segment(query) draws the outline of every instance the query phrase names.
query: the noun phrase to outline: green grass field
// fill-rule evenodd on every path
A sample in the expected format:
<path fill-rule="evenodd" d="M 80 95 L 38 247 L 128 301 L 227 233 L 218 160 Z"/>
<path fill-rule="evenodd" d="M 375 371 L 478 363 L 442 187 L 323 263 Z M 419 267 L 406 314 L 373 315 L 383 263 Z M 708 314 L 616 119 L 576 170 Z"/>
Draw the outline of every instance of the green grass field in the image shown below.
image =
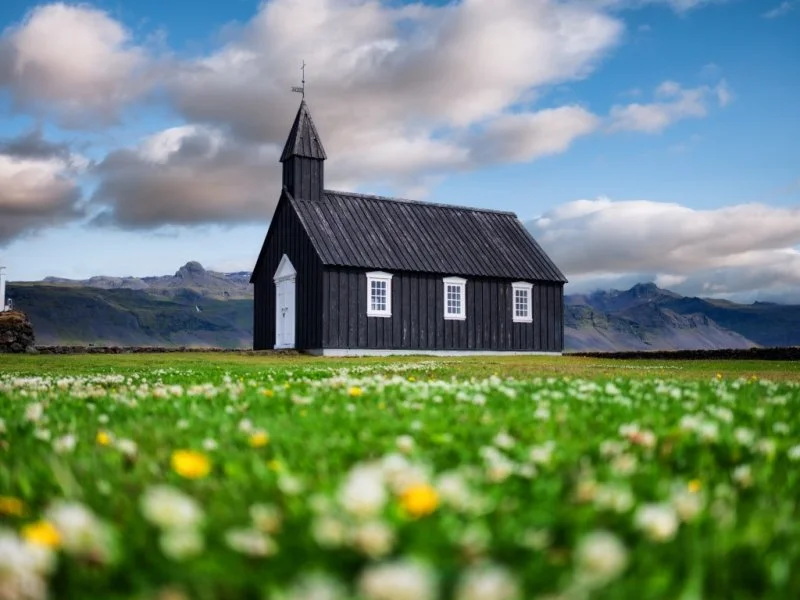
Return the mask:
<path fill-rule="evenodd" d="M 715 598 L 798 598 L 800 589 L 800 364 L 756 361 L 619 361 L 581 358 L 327 359 L 287 356 L 188 353 L 152 355 L 0 356 L 0 599 L 65 598 L 359 600 L 475 600 L 624 598 L 697 600 Z"/>

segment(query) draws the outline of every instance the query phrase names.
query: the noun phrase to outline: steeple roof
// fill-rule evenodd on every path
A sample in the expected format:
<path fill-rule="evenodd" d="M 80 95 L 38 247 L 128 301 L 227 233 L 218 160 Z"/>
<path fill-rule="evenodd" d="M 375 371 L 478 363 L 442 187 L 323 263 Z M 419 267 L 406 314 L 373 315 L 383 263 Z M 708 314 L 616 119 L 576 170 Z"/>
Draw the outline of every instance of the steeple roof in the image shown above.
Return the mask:
<path fill-rule="evenodd" d="M 311 117 L 308 105 L 302 100 L 288 138 L 285 145 L 281 157 L 279 161 L 284 162 L 292 156 L 298 156 L 308 158 L 323 160 L 327 158 L 318 133 Z"/>

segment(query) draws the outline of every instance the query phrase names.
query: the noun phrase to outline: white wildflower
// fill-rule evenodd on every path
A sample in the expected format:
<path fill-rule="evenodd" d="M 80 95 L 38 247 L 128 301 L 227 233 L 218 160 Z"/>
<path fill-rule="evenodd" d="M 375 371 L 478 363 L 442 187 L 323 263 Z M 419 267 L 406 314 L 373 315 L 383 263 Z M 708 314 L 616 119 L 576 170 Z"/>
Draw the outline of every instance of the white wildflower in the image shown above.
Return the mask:
<path fill-rule="evenodd" d="M 272 504 L 255 504 L 250 507 L 249 512 L 253 524 L 257 529 L 266 533 L 273 534 L 280 531 L 282 519 L 280 509 L 276 506 Z"/>
<path fill-rule="evenodd" d="M 609 484 L 607 485 L 599 485 L 595 491 L 594 498 L 595 505 L 599 508 L 621 513 L 629 511 L 633 506 L 635 502 L 633 494 L 629 488 L 618 485 Z"/>
<path fill-rule="evenodd" d="M 454 596 L 455 600 L 516 600 L 521 597 L 519 585 L 514 576 L 505 568 L 497 565 L 485 564 L 468 569 L 459 579 Z"/>
<path fill-rule="evenodd" d="M 391 528 L 381 521 L 370 521 L 356 526 L 352 533 L 352 542 L 355 547 L 363 553 L 373 559 L 382 557 L 386 555 L 391 551 L 394 544 L 394 534 Z"/>
<path fill-rule="evenodd" d="M 333 548 L 342 546 L 346 539 L 348 532 L 346 524 L 338 518 L 331 516 L 321 516 L 314 520 L 312 527 L 312 535 L 319 546 L 329 548 Z"/>
<path fill-rule="evenodd" d="M 787 450 L 787 456 L 790 460 L 795 461 L 800 461 L 800 444 L 799 444 L 792 447 Z"/>
<path fill-rule="evenodd" d="M 225 534 L 225 540 L 228 546 L 235 551 L 253 557 L 264 557 L 274 555 L 278 549 L 276 542 L 268 535 L 256 529 L 246 528 L 229 529 Z"/>
<path fill-rule="evenodd" d="M 357 465 L 348 474 L 343 484 L 339 489 L 338 498 L 340 504 L 347 512 L 359 518 L 367 518 L 375 516 L 382 511 L 387 501 L 387 494 L 380 469 L 374 466 Z"/>
<path fill-rule="evenodd" d="M 529 459 L 532 463 L 540 465 L 546 465 L 550 464 L 555 446 L 555 442 L 551 440 L 540 445 L 534 446 L 530 449 Z"/>
<path fill-rule="evenodd" d="M 203 519 L 203 513 L 198 503 L 192 498 L 175 488 L 165 485 L 157 485 L 149 488 L 145 491 L 140 500 L 140 505 L 143 515 L 148 521 L 161 528 L 170 529 L 184 529 L 197 527 Z"/>
<path fill-rule="evenodd" d="M 413 451 L 415 443 L 413 437 L 406 435 L 402 435 L 397 437 L 395 442 L 398 449 L 405 454 L 409 454 Z"/>
<path fill-rule="evenodd" d="M 50 505 L 45 514 L 45 519 L 51 522 L 58 531 L 61 541 L 61 546 L 69 553 L 84 557 L 89 557 L 98 562 L 106 562 L 110 559 L 114 549 L 112 536 L 108 526 L 95 516 L 91 510 L 80 503 L 59 500 Z"/>
<path fill-rule="evenodd" d="M 705 506 L 705 500 L 704 495 L 699 492 L 694 492 L 684 488 L 680 488 L 672 494 L 671 502 L 677 513 L 682 521 L 687 522 L 692 520 L 702 511 Z"/>
<path fill-rule="evenodd" d="M 437 596 L 437 585 L 433 574 L 429 568 L 410 560 L 401 559 L 393 562 L 389 562 L 368 567 L 363 571 L 358 581 L 358 588 L 362 596 L 367 600 L 434 600 Z"/>
<path fill-rule="evenodd" d="M 77 443 L 77 439 L 75 435 L 71 434 L 67 434 L 53 441 L 53 448 L 55 452 L 60 454 L 71 453 L 74 449 Z"/>
<path fill-rule="evenodd" d="M 136 443 L 132 440 L 128 439 L 120 439 L 115 442 L 116 447 L 126 458 L 132 459 L 136 457 L 138 451 L 138 447 Z"/>
<path fill-rule="evenodd" d="M 737 484 L 743 488 L 752 487 L 753 481 L 752 467 L 748 464 L 740 465 L 733 470 L 732 474 L 732 478 Z"/>
<path fill-rule="evenodd" d="M 345 587 L 343 584 L 331 576 L 323 573 L 312 573 L 302 575 L 283 594 L 278 597 L 281 600 L 346 600 L 350 597 Z"/>
<path fill-rule="evenodd" d="M 672 539 L 676 535 L 679 525 L 678 515 L 673 507 L 667 504 L 645 504 L 638 509 L 635 514 L 634 521 L 637 527 L 641 529 L 654 541 L 667 541 Z"/>
<path fill-rule="evenodd" d="M 471 496 L 470 490 L 463 476 L 459 472 L 452 471 L 441 474 L 437 479 L 435 486 L 442 502 L 450 505 L 457 510 L 466 510 L 470 504 Z"/>
<path fill-rule="evenodd" d="M 159 539 L 159 544 L 164 555 L 173 560 L 178 561 L 182 561 L 199 555 L 204 549 L 204 541 L 202 536 L 197 530 L 192 528 L 182 529 L 167 529 L 163 531 Z"/>
<path fill-rule="evenodd" d="M 32 422 L 38 422 L 42 417 L 44 413 L 44 407 L 41 402 L 36 402 L 30 404 L 26 406 L 25 413 L 25 419 Z"/>
<path fill-rule="evenodd" d="M 205 438 L 202 443 L 203 449 L 209 452 L 215 451 L 218 447 L 217 441 L 211 438 Z"/>
<path fill-rule="evenodd" d="M 589 587 L 599 587 L 606 584 L 621 575 L 627 567 L 628 561 L 628 551 L 620 539 L 613 533 L 602 530 L 598 530 L 590 533 L 581 539 L 577 547 L 575 555 L 576 578 L 581 583 Z"/>
<path fill-rule="evenodd" d="M 742 427 L 737 427 L 734 431 L 734 437 L 738 444 L 744 446 L 748 446 L 752 444 L 755 439 L 755 433 L 753 430 Z"/>
<path fill-rule="evenodd" d="M 493 440 L 493 444 L 499 448 L 507 450 L 513 448 L 516 442 L 515 438 L 514 438 L 506 432 L 505 431 L 497 433 Z"/>

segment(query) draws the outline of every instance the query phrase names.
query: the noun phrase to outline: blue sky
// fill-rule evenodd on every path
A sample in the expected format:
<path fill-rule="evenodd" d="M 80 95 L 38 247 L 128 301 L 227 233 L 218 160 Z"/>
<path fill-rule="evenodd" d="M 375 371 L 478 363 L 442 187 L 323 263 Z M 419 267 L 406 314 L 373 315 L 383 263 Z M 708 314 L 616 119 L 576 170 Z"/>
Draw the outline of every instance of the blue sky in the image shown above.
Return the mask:
<path fill-rule="evenodd" d="M 308 100 L 328 154 L 327 187 L 515 211 L 570 278 L 569 291 L 625 285 L 645 278 L 688 294 L 800 302 L 800 79 L 800 2 L 773 0 L 488 0 L 416 3 L 345 0 L 196 1 L 102 0 L 71 4 L 13 1 L 0 4 L 0 255 L 12 280 L 35 280 L 49 275 L 80 278 L 98 274 L 139 276 L 169 273 L 191 259 L 218 270 L 250 270 L 260 247 L 280 189 L 277 156 L 300 98 L 288 91 L 298 78 L 300 60 L 308 62 Z"/>

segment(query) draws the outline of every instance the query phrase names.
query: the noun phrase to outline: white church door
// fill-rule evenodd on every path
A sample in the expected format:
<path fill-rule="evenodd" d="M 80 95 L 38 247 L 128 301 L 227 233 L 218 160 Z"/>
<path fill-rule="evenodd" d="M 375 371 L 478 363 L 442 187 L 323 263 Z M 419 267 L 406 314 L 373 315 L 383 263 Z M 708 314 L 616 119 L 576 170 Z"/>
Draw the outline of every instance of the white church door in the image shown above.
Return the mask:
<path fill-rule="evenodd" d="M 295 289 L 296 283 L 296 272 L 287 255 L 284 254 L 275 273 L 274 278 L 276 294 L 276 338 L 275 349 L 295 349 L 296 299 Z"/>

